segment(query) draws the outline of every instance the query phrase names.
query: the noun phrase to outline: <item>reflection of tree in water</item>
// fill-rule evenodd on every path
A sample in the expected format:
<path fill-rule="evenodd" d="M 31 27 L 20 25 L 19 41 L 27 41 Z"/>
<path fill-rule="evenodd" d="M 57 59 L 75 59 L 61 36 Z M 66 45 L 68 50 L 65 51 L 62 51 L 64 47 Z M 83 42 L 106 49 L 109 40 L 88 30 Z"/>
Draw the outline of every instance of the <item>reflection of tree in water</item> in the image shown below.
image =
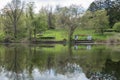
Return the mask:
<path fill-rule="evenodd" d="M 49 53 L 47 60 L 47 68 L 50 69 L 53 67 L 54 63 L 54 55 L 50 55 Z"/>
<path fill-rule="evenodd" d="M 64 67 L 65 72 L 74 73 L 81 73 L 82 71 L 82 70 L 79 65 L 78 66 L 75 62 L 74 64 L 68 63 L 65 67 L 65 69 Z"/>
<path fill-rule="evenodd" d="M 67 54 L 66 52 L 62 53 L 64 54 L 58 57 L 62 57 L 56 62 L 58 62 L 57 66 L 58 66 L 57 70 L 59 74 L 60 73 L 65 74 L 67 71 L 72 73 L 72 72 L 76 71 L 77 67 L 78 66 L 80 66 L 76 64 L 77 61 L 74 57 L 72 47 L 72 43 L 69 43 L 68 45 Z M 77 66 L 76 67 L 76 65 L 77 65 Z"/>
<path fill-rule="evenodd" d="M 94 60 L 93 61 L 97 63 L 96 65 L 91 65 L 94 67 L 92 67 L 88 70 L 87 71 L 87 77 L 90 78 L 92 79 L 90 80 L 98 80 L 96 79 L 105 80 L 105 79 L 112 80 L 119 80 L 120 70 L 119 72 L 120 62 L 114 62 L 111 60 L 112 59 L 114 59 L 111 57 L 113 57 L 110 53 L 116 54 L 115 53 L 117 52 L 111 52 L 111 48 L 101 48 L 103 47 L 99 48 L 99 46 L 97 50 L 96 48 L 94 51 L 95 54 L 95 51 L 97 55 L 93 55 L 94 57 L 93 58 Z M 91 70 L 93 69 L 97 68 L 96 69 L 98 70 Z M 107 59 L 110 58 L 112 58 L 111 59 Z M 115 58 L 116 60 L 116 57 Z M 102 65 L 104 66 L 101 66 Z"/>
<path fill-rule="evenodd" d="M 120 68 L 119 70 L 120 65 L 120 61 L 118 62 L 114 62 L 110 59 L 107 59 L 105 65 L 105 66 L 101 72 L 93 72 L 89 73 L 90 80 L 120 80 Z"/>
<path fill-rule="evenodd" d="M 34 61 L 34 53 L 36 53 L 36 49 L 35 46 L 33 50 L 32 51 L 32 46 L 30 44 L 28 47 L 28 52 L 26 56 L 26 62 L 27 60 L 26 64 L 28 64 L 26 66 L 28 73 L 27 73 L 30 79 L 31 80 L 33 80 L 32 72 L 34 68 L 33 64 L 34 65 L 33 63 L 35 63 L 31 61 Z"/>
<path fill-rule="evenodd" d="M 28 61 L 27 65 L 28 63 L 27 67 L 30 74 L 28 75 L 31 76 L 32 79 L 32 73 L 35 68 L 38 68 L 41 72 L 47 69 L 50 70 L 54 67 L 55 63 L 54 64 L 55 58 L 54 60 L 55 56 L 54 57 L 55 54 L 51 52 L 46 51 L 45 52 L 43 48 L 35 45 L 33 46 L 30 45 L 29 48 L 29 54 L 27 56 L 27 61 Z M 47 49 L 46 47 L 45 49 Z"/>
<path fill-rule="evenodd" d="M 1 64 L 2 66 L 5 65 L 5 69 L 7 74 L 8 73 L 7 77 L 11 78 L 13 80 L 14 77 L 14 80 L 25 80 L 24 77 L 30 79 L 28 80 L 33 80 L 35 76 L 33 74 L 34 70 L 37 69 L 39 70 L 37 71 L 41 73 L 48 72 L 48 76 L 52 69 L 56 75 L 58 73 L 65 75 L 68 75 L 68 73 L 74 75 L 75 78 L 74 72 L 75 73 L 85 73 L 88 75 L 86 76 L 92 79 L 90 80 L 97 80 L 95 76 L 99 77 L 97 76 L 107 77 L 111 75 L 116 77 L 116 74 L 118 78 L 120 73 L 118 66 L 119 68 L 119 64 L 117 63 L 115 63 L 115 64 L 108 60 L 105 59 L 111 57 L 108 53 L 111 52 L 111 51 L 104 48 L 105 47 L 101 47 L 99 48 L 95 47 L 95 49 L 89 50 L 89 53 L 84 50 L 76 51 L 72 49 L 74 48 L 70 45 L 63 49 L 63 47 L 59 47 L 61 48 L 61 51 L 55 51 L 53 50 L 57 48 L 54 48 L 49 50 L 48 48 L 42 48 L 38 46 L 27 46 L 27 48 L 22 46 L 17 46 L 13 45 L 15 46 L 9 46 L 5 48 L 5 53 L 6 54 L 2 55 L 4 59 L 2 60 L 1 58 L 1 60 L 3 64 Z M 108 66 L 110 65 L 115 65 L 117 66 L 113 68 L 113 66 Z M 87 72 L 91 71 L 92 72 L 88 73 Z M 114 72 L 112 74 L 112 71 L 116 71 Z M 83 67 L 81 69 L 80 67 Z M 105 67 L 104 68 L 104 69 L 101 68 Z M 107 54 L 106 51 L 108 52 Z M 83 69 L 83 72 L 82 71 L 82 69 Z M 26 74 L 25 76 L 23 75 Z M 93 78 L 94 76 L 94 79 Z"/>
<path fill-rule="evenodd" d="M 7 76 L 9 79 L 16 80 L 25 80 L 24 77 L 23 71 L 21 67 L 22 66 L 20 62 L 21 61 L 20 57 L 21 57 L 19 54 L 17 47 L 18 46 L 14 46 L 12 49 L 14 50 L 9 49 L 9 47 L 5 48 L 8 50 L 6 50 L 7 54 L 6 52 L 7 56 L 6 57 L 7 62 L 6 69 L 8 69 Z M 11 52 L 13 53 L 10 53 Z M 8 56 L 9 55 L 11 56 Z"/>
<path fill-rule="evenodd" d="M 119 80 L 115 78 L 117 77 L 114 76 L 114 74 L 109 74 L 102 72 L 96 72 L 89 74 L 91 75 L 90 80 Z"/>
<path fill-rule="evenodd" d="M 113 74 L 114 72 L 114 76 L 118 79 L 116 80 L 120 80 L 120 61 L 116 62 L 114 62 L 110 59 L 107 59 L 105 65 L 105 69 L 104 67 L 103 72 L 110 74 Z"/>

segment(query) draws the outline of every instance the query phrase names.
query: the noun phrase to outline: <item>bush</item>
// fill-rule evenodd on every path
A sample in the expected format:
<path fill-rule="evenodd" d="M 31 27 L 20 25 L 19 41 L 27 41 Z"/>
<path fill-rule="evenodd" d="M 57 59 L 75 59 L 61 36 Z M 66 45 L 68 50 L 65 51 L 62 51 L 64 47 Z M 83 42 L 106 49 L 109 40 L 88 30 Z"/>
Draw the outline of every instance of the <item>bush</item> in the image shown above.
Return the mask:
<path fill-rule="evenodd" d="M 114 24 L 113 29 L 114 29 L 118 32 L 120 32 L 120 22 L 118 22 Z"/>

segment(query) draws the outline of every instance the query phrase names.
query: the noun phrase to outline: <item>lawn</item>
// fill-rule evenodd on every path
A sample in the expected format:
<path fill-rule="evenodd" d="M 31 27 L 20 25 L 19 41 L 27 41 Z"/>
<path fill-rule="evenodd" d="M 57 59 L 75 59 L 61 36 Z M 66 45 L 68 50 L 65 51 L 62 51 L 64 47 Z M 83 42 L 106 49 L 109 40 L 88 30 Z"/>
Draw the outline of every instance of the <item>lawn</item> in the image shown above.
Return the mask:
<path fill-rule="evenodd" d="M 48 30 L 43 33 L 43 37 L 55 37 L 55 40 L 62 40 L 68 37 L 67 32 L 65 30 L 59 29 L 61 30 Z"/>
<path fill-rule="evenodd" d="M 74 36 L 77 35 L 80 37 L 77 39 L 83 40 L 87 39 L 87 36 L 90 35 L 92 36 L 92 39 L 97 40 L 104 40 L 108 39 L 108 38 L 113 36 L 119 33 L 111 32 L 106 32 L 102 35 L 97 33 L 96 34 L 94 30 L 90 30 L 89 28 L 89 30 L 85 29 L 78 29 L 80 28 L 76 29 L 73 35 L 73 40 L 74 38 Z M 66 31 L 63 29 L 56 29 L 54 30 L 48 30 L 43 33 L 43 37 L 55 37 L 56 42 L 57 41 L 65 39 L 68 39 L 68 35 L 67 31 Z"/>

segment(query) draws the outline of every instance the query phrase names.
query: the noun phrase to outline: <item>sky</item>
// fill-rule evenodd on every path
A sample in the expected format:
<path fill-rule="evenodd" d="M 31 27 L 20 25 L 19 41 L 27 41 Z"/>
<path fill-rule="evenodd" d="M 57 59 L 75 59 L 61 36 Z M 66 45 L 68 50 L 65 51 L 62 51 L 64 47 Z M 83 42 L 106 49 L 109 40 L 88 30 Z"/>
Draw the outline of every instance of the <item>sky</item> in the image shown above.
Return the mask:
<path fill-rule="evenodd" d="M 36 6 L 35 11 L 36 12 L 38 12 L 42 6 L 46 6 L 51 5 L 49 6 L 55 7 L 56 5 L 65 6 L 70 6 L 71 4 L 82 5 L 86 10 L 89 6 L 94 0 L 23 0 L 27 3 L 28 2 L 35 2 L 35 6 L 36 4 L 35 8 Z M 12 0 L 0 0 L 0 10 L 9 2 Z"/>

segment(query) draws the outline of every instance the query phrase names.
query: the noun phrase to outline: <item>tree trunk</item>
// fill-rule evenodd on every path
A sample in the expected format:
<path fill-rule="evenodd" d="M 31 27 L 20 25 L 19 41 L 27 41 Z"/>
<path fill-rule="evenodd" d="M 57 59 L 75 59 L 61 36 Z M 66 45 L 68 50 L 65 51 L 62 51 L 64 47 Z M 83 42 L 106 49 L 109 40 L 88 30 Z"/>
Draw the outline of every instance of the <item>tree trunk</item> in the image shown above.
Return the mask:
<path fill-rule="evenodd" d="M 69 43 L 73 42 L 72 41 L 72 38 L 74 30 L 70 29 L 69 31 L 68 38 Z"/>
<path fill-rule="evenodd" d="M 48 26 L 49 30 L 51 26 L 51 22 L 50 13 L 48 13 Z"/>
<path fill-rule="evenodd" d="M 34 39 L 36 39 L 36 27 L 34 30 Z"/>
<path fill-rule="evenodd" d="M 102 36 L 104 34 L 104 30 L 102 28 L 101 30 Z"/>
<path fill-rule="evenodd" d="M 17 36 L 17 10 L 15 9 L 13 16 L 14 20 L 13 25 L 14 23 L 14 37 L 16 40 Z"/>
<path fill-rule="evenodd" d="M 29 31 L 29 38 L 30 42 L 32 37 L 31 36 L 32 33 L 30 29 Z"/>
<path fill-rule="evenodd" d="M 70 44 L 72 40 L 72 36 L 69 32 L 68 39 L 68 40 Z"/>
<path fill-rule="evenodd" d="M 15 21 L 14 26 L 14 38 L 17 38 L 17 25 Z"/>
<path fill-rule="evenodd" d="M 14 67 L 13 68 L 15 69 L 13 69 L 17 74 L 17 53 L 18 55 L 17 51 L 17 47 L 14 47 L 14 55 L 15 53 L 14 60 Z"/>
<path fill-rule="evenodd" d="M 69 53 L 68 60 L 70 62 L 72 62 L 73 58 L 72 59 L 73 56 L 72 45 L 71 41 L 69 44 L 68 42 L 68 55 Z"/>

